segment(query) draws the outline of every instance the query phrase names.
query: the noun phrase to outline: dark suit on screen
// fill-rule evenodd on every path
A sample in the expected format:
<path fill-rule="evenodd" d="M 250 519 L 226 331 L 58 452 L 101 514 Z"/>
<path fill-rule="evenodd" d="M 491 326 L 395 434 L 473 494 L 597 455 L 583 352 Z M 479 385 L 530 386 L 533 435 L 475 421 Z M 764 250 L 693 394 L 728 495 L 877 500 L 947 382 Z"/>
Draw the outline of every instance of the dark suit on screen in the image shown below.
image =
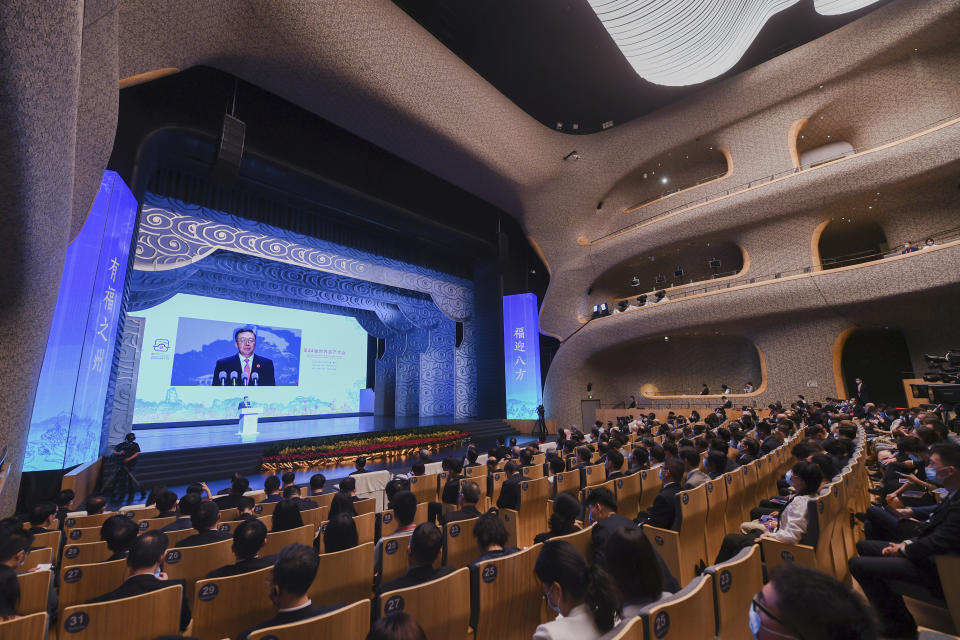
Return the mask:
<path fill-rule="evenodd" d="M 217 360 L 212 381 L 212 386 L 232 386 L 231 376 L 232 372 L 236 372 L 236 386 L 243 386 L 243 358 L 238 354 L 229 357 Z M 254 373 L 258 374 L 256 386 L 276 386 L 273 360 L 254 354 L 250 357 L 251 378 Z M 224 380 L 220 380 L 220 372 L 226 373 Z M 252 379 L 249 386 L 254 386 Z"/>

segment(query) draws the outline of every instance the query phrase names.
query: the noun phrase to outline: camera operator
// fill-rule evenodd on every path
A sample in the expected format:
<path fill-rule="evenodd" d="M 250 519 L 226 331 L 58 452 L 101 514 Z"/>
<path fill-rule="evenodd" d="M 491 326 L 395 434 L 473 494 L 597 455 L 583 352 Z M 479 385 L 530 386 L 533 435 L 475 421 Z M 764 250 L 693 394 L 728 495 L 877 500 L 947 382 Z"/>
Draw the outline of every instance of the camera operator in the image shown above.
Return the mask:
<path fill-rule="evenodd" d="M 140 490 L 142 500 L 145 496 L 146 492 L 133 474 L 139 456 L 141 452 L 140 446 L 135 442 L 136 437 L 134 433 L 129 432 L 124 441 L 116 445 L 113 451 L 117 468 L 113 483 L 113 496 L 122 496 L 126 488 L 128 500 L 132 500 L 135 490 Z"/>

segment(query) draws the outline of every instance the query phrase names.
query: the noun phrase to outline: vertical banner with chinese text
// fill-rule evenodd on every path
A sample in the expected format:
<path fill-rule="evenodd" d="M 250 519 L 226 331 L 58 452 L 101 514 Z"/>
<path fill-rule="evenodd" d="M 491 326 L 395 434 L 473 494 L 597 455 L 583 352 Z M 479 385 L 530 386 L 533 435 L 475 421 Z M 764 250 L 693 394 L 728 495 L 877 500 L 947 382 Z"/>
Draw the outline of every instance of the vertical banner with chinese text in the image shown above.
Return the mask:
<path fill-rule="evenodd" d="M 503 305 L 506 411 L 508 419 L 537 420 L 537 407 L 542 403 L 542 393 L 540 367 L 537 296 L 532 293 L 504 296 Z"/>
<path fill-rule="evenodd" d="M 80 232 L 67 249 L 55 312 L 52 320 L 35 400 L 23 470 L 30 471 L 65 468 L 98 458 L 105 402 L 114 351 L 130 248 L 139 203 L 116 172 L 106 171 L 102 179 L 100 189 Z"/>

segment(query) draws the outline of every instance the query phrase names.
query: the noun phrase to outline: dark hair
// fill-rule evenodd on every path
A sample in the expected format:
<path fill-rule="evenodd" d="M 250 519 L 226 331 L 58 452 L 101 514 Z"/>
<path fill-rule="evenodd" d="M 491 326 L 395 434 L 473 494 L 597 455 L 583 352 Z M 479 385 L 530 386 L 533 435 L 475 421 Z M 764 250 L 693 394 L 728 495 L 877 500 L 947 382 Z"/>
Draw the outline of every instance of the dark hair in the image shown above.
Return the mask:
<path fill-rule="evenodd" d="M 355 466 L 357 469 L 361 469 L 365 467 L 367 461 L 365 456 L 358 456 L 355 461 Z"/>
<path fill-rule="evenodd" d="M 482 551 L 486 551 L 492 545 L 504 546 L 509 538 L 509 534 L 506 528 L 499 518 L 497 513 L 492 510 L 481 515 L 477 520 L 474 526 L 473 533 L 478 545 Z"/>
<path fill-rule="evenodd" d="M 166 490 L 156 496 L 156 507 L 159 513 L 169 512 L 175 508 L 177 501 L 177 496 L 173 491 Z"/>
<path fill-rule="evenodd" d="M 418 460 L 411 465 L 411 472 L 416 476 L 425 475 L 425 464 L 421 461 Z"/>
<path fill-rule="evenodd" d="M 236 342 L 240 333 L 248 332 L 253 334 L 256 340 L 256 332 L 253 328 L 249 327 L 242 327 L 235 330 L 233 334 L 234 342 Z"/>
<path fill-rule="evenodd" d="M 509 460 L 505 465 L 504 470 L 505 474 L 509 477 L 520 471 L 521 467 L 519 463 L 514 460 Z"/>
<path fill-rule="evenodd" d="M 798 460 L 804 460 L 818 452 L 818 448 L 807 442 L 800 442 L 792 447 L 791 451 L 791 455 Z"/>
<path fill-rule="evenodd" d="M 339 513 L 345 513 L 349 516 L 355 516 L 356 512 L 352 498 L 347 493 L 337 492 L 332 499 L 328 517 L 331 518 Z"/>
<path fill-rule="evenodd" d="M 397 613 L 392 613 L 378 619 L 371 627 L 365 640 L 427 640 L 423 630 L 412 616 L 402 611 Z"/>
<path fill-rule="evenodd" d="M 816 495 L 823 480 L 823 475 L 820 467 L 816 463 L 801 460 L 792 467 L 792 474 L 803 482 L 804 488 L 802 495 Z"/>
<path fill-rule="evenodd" d="M 581 506 L 578 500 L 570 494 L 565 492 L 560 492 L 556 497 L 553 507 L 553 511 L 548 522 L 550 532 L 552 536 L 564 535 L 575 532 L 575 523 L 581 514 Z"/>
<path fill-rule="evenodd" d="M 264 489 L 268 494 L 279 491 L 281 484 L 281 480 L 275 475 L 270 475 L 264 482 Z"/>
<path fill-rule="evenodd" d="M 242 522 L 234 529 L 233 536 L 233 543 L 232 548 L 237 558 L 242 559 L 250 558 L 256 555 L 264 545 L 267 535 L 267 529 L 264 523 L 258 519 L 250 519 Z"/>
<path fill-rule="evenodd" d="M 283 531 L 298 528 L 304 525 L 297 503 L 289 499 L 284 499 L 277 503 L 272 516 L 272 532 Z"/>
<path fill-rule="evenodd" d="M 325 554 L 352 548 L 358 546 L 358 534 L 355 522 L 352 517 L 345 513 L 340 513 L 332 517 L 328 520 L 323 536 Z"/>
<path fill-rule="evenodd" d="M 729 450 L 729 432 L 726 440 L 719 438 L 714 438 L 710 439 L 709 444 L 709 450 L 716 451 L 726 456 Z"/>
<path fill-rule="evenodd" d="M 583 462 L 589 462 L 592 457 L 592 452 L 589 447 L 582 445 L 577 447 L 576 451 L 578 459 Z"/>
<path fill-rule="evenodd" d="M 853 638 L 860 640 L 873 640 L 878 637 L 877 626 L 872 612 L 868 605 L 850 589 L 832 577 L 818 571 L 793 562 L 786 562 L 771 571 L 770 580 L 777 595 L 780 623 L 790 633 L 802 638 L 822 638 L 827 640 Z"/>
<path fill-rule="evenodd" d="M 35 535 L 26 530 L 22 529 L 18 520 L 15 527 L 4 530 L 0 536 L 0 562 L 7 562 L 14 556 L 21 551 L 29 549 L 32 545 L 35 539 Z"/>
<path fill-rule="evenodd" d="M 591 489 L 585 500 L 585 505 L 592 506 L 598 504 L 603 506 L 615 512 L 618 506 L 616 499 L 612 492 L 607 487 L 600 487 Z"/>
<path fill-rule="evenodd" d="M 284 485 L 289 485 L 294 483 L 296 479 L 296 474 L 292 471 L 287 471 L 282 474 L 281 478 Z"/>
<path fill-rule="evenodd" d="M 471 463 L 476 463 L 479 456 L 476 446 L 470 445 L 467 450 L 466 455 L 466 459 Z"/>
<path fill-rule="evenodd" d="M 442 532 L 433 523 L 420 523 L 415 529 L 410 539 L 410 549 L 413 557 L 420 565 L 431 565 L 435 561 L 441 550 L 442 546 Z"/>
<path fill-rule="evenodd" d="M 700 463 L 700 455 L 692 448 L 685 447 L 679 449 L 677 457 L 692 468 L 698 467 Z"/>
<path fill-rule="evenodd" d="M 65 507 L 72 501 L 75 499 L 75 492 L 70 489 L 60 490 L 57 497 L 54 502 L 59 508 Z"/>
<path fill-rule="evenodd" d="M 684 463 L 677 458 L 672 458 L 665 461 L 662 466 L 665 472 L 669 474 L 672 481 L 680 483 L 683 479 L 685 474 L 685 468 Z"/>
<path fill-rule="evenodd" d="M 156 530 L 147 532 L 135 539 L 131 545 L 127 559 L 127 563 L 132 569 L 137 570 L 151 567 L 159 563 L 168 547 L 169 542 L 166 533 Z"/>
<path fill-rule="evenodd" d="M 813 455 L 810 461 L 821 469 L 822 478 L 827 480 L 831 479 L 837 475 L 837 470 L 835 462 L 828 454 L 822 453 Z"/>
<path fill-rule="evenodd" d="M 309 481 L 310 487 L 312 491 L 322 490 L 326 482 L 326 479 L 324 475 L 320 473 L 311 476 Z"/>
<path fill-rule="evenodd" d="M 202 495 L 203 491 L 203 487 L 198 483 L 191 483 L 186 487 L 185 493 L 190 494 L 196 494 L 198 497 Z"/>
<path fill-rule="evenodd" d="M 237 500 L 237 506 L 238 512 L 251 510 L 255 507 L 255 502 L 253 498 L 249 496 L 240 496 Z"/>
<path fill-rule="evenodd" d="M 392 500 L 400 491 L 409 490 L 410 486 L 409 478 L 395 477 L 386 484 L 385 491 L 388 502 L 392 509 Z"/>
<path fill-rule="evenodd" d="M 394 512 L 400 526 L 407 526 L 413 523 L 417 512 L 417 498 L 410 490 L 402 490 L 395 495 L 392 501 Z"/>
<path fill-rule="evenodd" d="M 897 449 L 903 453 L 914 453 L 923 452 L 927 450 L 926 446 L 921 439 L 913 436 L 908 436 L 900 439 L 897 444 Z"/>
<path fill-rule="evenodd" d="M 607 461 L 611 463 L 611 466 L 615 471 L 620 469 L 623 466 L 624 458 L 620 451 L 616 449 L 611 449 L 607 454 Z"/>
<path fill-rule="evenodd" d="M 188 493 L 179 499 L 177 506 L 178 513 L 182 516 L 191 516 L 197 508 L 201 504 L 201 500 L 200 496 L 194 493 Z"/>
<path fill-rule="evenodd" d="M 707 456 L 705 460 L 707 469 L 717 474 L 721 474 L 725 471 L 728 459 L 726 455 L 718 451 L 712 451 L 707 454 Z"/>
<path fill-rule="evenodd" d="M 6 565 L 0 565 L 0 619 L 18 615 L 18 608 L 20 597 L 20 585 L 17 576 L 16 570 Z"/>
<path fill-rule="evenodd" d="M 339 487 L 339 491 L 342 492 L 348 493 L 356 490 L 356 479 L 350 476 L 348 476 L 340 480 Z"/>
<path fill-rule="evenodd" d="M 661 445 L 657 444 L 652 444 L 648 449 L 650 459 L 656 462 L 664 462 L 666 458 L 664 449 Z"/>
<path fill-rule="evenodd" d="M 566 469 L 566 464 L 560 457 L 556 457 L 550 460 L 550 471 L 555 474 L 559 473 L 563 473 Z"/>
<path fill-rule="evenodd" d="M 960 473 L 960 446 L 950 443 L 939 443 L 930 448 L 931 455 L 937 454 L 945 466 L 954 466 Z"/>
<path fill-rule="evenodd" d="M 615 582 L 622 596 L 623 601 L 635 605 L 642 605 L 659 599 L 664 590 L 664 576 L 655 551 L 641 528 L 619 528 L 612 533 L 608 539 L 603 554 L 604 566 Z"/>
<path fill-rule="evenodd" d="M 563 591 L 577 600 L 583 599 L 592 613 L 595 624 L 601 632 L 606 632 L 613 628 L 615 619 L 621 612 L 619 594 L 610 576 L 598 565 L 591 566 L 577 549 L 567 541 L 546 541 L 536 561 L 534 571 L 538 579 L 546 586 L 558 583 Z"/>
<path fill-rule="evenodd" d="M 207 530 L 214 526 L 218 521 L 220 510 L 216 502 L 208 501 L 198 505 L 191 515 L 191 523 L 193 527 L 199 531 Z"/>
<path fill-rule="evenodd" d="M 283 498 L 288 499 L 293 499 L 299 496 L 300 490 L 295 486 L 292 485 L 284 487 L 282 494 Z"/>
<path fill-rule="evenodd" d="M 34 526 L 39 526 L 44 524 L 50 517 L 55 515 L 56 511 L 56 507 L 51 502 L 42 502 L 33 506 L 30 512 L 30 524 Z"/>
<path fill-rule="evenodd" d="M 756 456 L 760 450 L 760 444 L 755 438 L 749 437 L 745 437 L 740 441 L 746 450 L 746 453 L 752 456 Z"/>
<path fill-rule="evenodd" d="M 298 543 L 293 543 L 283 548 L 273 569 L 273 584 L 282 591 L 294 595 L 301 596 L 307 593 L 316 576 L 319 564 L 318 556 L 312 548 Z"/>
<path fill-rule="evenodd" d="M 245 477 L 236 477 L 231 483 L 231 493 L 237 494 L 241 495 L 249 490 L 249 480 Z"/>
<path fill-rule="evenodd" d="M 631 462 L 631 466 L 634 466 L 642 468 L 646 468 L 649 464 L 649 452 L 644 448 L 638 446 L 632 450 L 630 457 Z"/>
<path fill-rule="evenodd" d="M 481 491 L 478 483 L 474 481 L 464 483 L 461 487 L 461 492 L 463 496 L 463 502 L 471 504 L 475 504 L 478 503 L 481 497 Z"/>
<path fill-rule="evenodd" d="M 100 538 L 107 543 L 108 549 L 116 553 L 122 551 L 127 550 L 136 538 L 139 532 L 137 524 L 131 519 L 121 515 L 115 515 L 104 521 L 100 529 Z"/>
<path fill-rule="evenodd" d="M 97 515 L 103 513 L 106 506 L 106 499 L 100 495 L 95 495 L 87 498 L 85 505 L 85 509 L 88 515 Z"/>

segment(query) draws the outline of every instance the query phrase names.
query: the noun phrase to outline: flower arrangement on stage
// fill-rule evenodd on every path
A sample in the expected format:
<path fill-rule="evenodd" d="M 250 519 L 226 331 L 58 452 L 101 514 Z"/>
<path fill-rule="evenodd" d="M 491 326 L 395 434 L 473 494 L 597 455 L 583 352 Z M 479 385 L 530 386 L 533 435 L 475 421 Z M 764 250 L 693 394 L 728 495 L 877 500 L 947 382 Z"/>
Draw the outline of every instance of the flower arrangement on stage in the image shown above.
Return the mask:
<path fill-rule="evenodd" d="M 435 450 L 442 447 L 462 446 L 471 439 L 469 433 L 447 427 L 381 432 L 362 437 L 354 435 L 329 436 L 286 442 L 267 448 L 261 460 L 260 470 L 273 473 L 297 469 L 306 469 L 318 466 L 350 463 L 360 456 L 375 459 L 412 455 L 422 449 Z"/>

